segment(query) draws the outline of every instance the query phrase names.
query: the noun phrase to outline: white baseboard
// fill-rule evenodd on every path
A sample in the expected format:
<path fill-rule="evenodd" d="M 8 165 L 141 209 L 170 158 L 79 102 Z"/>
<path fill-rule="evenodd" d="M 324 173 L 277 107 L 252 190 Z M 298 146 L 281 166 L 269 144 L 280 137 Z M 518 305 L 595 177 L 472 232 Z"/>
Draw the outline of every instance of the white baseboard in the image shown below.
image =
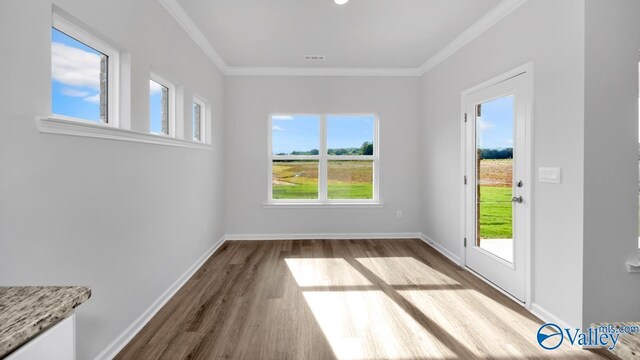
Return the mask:
<path fill-rule="evenodd" d="M 432 247 L 456 264 L 462 267 L 462 263 L 460 257 L 447 249 L 440 244 L 424 234 L 420 234 L 420 239 Z"/>
<path fill-rule="evenodd" d="M 228 241 L 251 240 L 297 240 L 320 239 L 342 240 L 355 239 L 420 239 L 421 233 L 405 233 L 311 233 L 289 234 L 227 234 L 224 239 Z"/>
<path fill-rule="evenodd" d="M 153 302 L 149 308 L 128 327 L 94 359 L 98 360 L 112 360 L 128 343 L 179 290 L 198 270 L 209 258 L 225 241 L 224 235 L 182 275 L 157 299 Z"/>
<path fill-rule="evenodd" d="M 550 312 L 543 308 L 539 305 L 535 303 L 531 304 L 530 312 L 534 315 L 539 318 L 546 323 L 553 323 L 557 325 L 561 328 L 574 328 L 564 321 Z"/>

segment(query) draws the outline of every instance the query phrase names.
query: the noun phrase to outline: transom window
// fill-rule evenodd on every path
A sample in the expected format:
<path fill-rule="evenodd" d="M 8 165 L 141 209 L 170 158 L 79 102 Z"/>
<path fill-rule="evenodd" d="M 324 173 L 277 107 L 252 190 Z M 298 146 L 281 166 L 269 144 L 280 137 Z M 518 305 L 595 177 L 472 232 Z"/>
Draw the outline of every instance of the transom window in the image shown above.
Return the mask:
<path fill-rule="evenodd" d="M 378 157 L 377 141 L 378 118 L 372 114 L 293 114 L 279 114 L 270 116 L 270 143 L 269 162 L 271 178 L 269 182 L 269 200 L 274 203 L 291 202 L 328 203 L 357 202 L 374 203 L 378 201 L 377 161 Z"/>
<path fill-rule="evenodd" d="M 206 119 L 206 105 L 204 101 L 197 97 L 194 97 L 192 104 L 192 140 L 201 142 L 205 142 L 206 140 L 204 135 L 205 131 Z"/>
<path fill-rule="evenodd" d="M 54 13 L 51 31 L 51 108 L 52 114 L 72 119 L 93 122 L 99 124 L 117 126 L 116 106 L 117 100 L 118 51 L 98 38 Z"/>
<path fill-rule="evenodd" d="M 175 88 L 172 84 L 156 74 L 152 73 L 149 83 L 150 88 L 149 107 L 150 122 L 149 127 L 150 133 L 158 135 L 175 136 L 174 130 Z"/>
<path fill-rule="evenodd" d="M 156 68 L 148 72 L 143 84 L 137 82 L 139 76 L 132 76 L 131 71 L 120 74 L 120 67 L 124 66 L 130 70 L 130 60 L 120 63 L 120 47 L 114 44 L 110 40 L 79 20 L 72 17 L 54 4 L 51 8 L 51 18 L 49 38 L 50 54 L 50 79 L 49 107 L 46 114 L 39 114 L 37 122 L 39 132 L 120 140 L 207 150 L 212 150 L 209 127 L 211 110 L 210 103 L 203 98 L 194 94 L 193 101 L 184 98 L 184 86 L 173 81 L 180 79 L 175 73 L 170 81 L 155 72 Z M 148 117 L 129 116 L 133 105 L 130 90 L 148 82 Z M 120 88 L 121 74 L 127 86 L 123 95 Z M 146 133 L 141 135 L 140 128 Z M 121 101 L 125 105 L 120 108 Z"/>

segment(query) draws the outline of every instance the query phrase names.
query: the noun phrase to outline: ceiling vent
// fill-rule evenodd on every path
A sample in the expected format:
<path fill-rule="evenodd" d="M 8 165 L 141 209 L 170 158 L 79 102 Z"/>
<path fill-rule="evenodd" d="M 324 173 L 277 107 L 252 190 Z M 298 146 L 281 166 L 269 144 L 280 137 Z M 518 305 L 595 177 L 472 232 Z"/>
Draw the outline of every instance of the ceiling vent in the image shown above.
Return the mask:
<path fill-rule="evenodd" d="M 304 58 L 307 61 L 323 61 L 325 60 L 325 56 L 323 55 L 305 55 Z"/>

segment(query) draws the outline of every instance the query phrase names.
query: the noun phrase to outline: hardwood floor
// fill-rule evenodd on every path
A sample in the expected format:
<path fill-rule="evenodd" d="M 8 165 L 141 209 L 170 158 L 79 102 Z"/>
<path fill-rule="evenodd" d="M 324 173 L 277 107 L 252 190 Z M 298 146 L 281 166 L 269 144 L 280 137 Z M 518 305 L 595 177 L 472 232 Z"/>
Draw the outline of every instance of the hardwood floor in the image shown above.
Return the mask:
<path fill-rule="evenodd" d="M 247 241 L 225 243 L 123 350 L 115 359 L 449 359 L 540 359 L 544 358 L 571 359 L 600 358 L 594 354 L 565 344 L 555 351 L 544 351 L 536 342 L 536 333 L 541 322 L 514 302 L 420 241 L 400 240 L 343 240 Z"/>

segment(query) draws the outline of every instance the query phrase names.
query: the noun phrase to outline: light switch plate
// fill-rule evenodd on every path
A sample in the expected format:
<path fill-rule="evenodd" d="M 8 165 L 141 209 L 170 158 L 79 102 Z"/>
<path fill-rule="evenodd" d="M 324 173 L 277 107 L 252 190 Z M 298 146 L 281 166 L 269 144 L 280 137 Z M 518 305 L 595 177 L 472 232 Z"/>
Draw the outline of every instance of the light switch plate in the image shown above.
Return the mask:
<path fill-rule="evenodd" d="M 557 167 L 539 167 L 539 182 L 548 183 L 561 184 L 561 169 Z"/>

